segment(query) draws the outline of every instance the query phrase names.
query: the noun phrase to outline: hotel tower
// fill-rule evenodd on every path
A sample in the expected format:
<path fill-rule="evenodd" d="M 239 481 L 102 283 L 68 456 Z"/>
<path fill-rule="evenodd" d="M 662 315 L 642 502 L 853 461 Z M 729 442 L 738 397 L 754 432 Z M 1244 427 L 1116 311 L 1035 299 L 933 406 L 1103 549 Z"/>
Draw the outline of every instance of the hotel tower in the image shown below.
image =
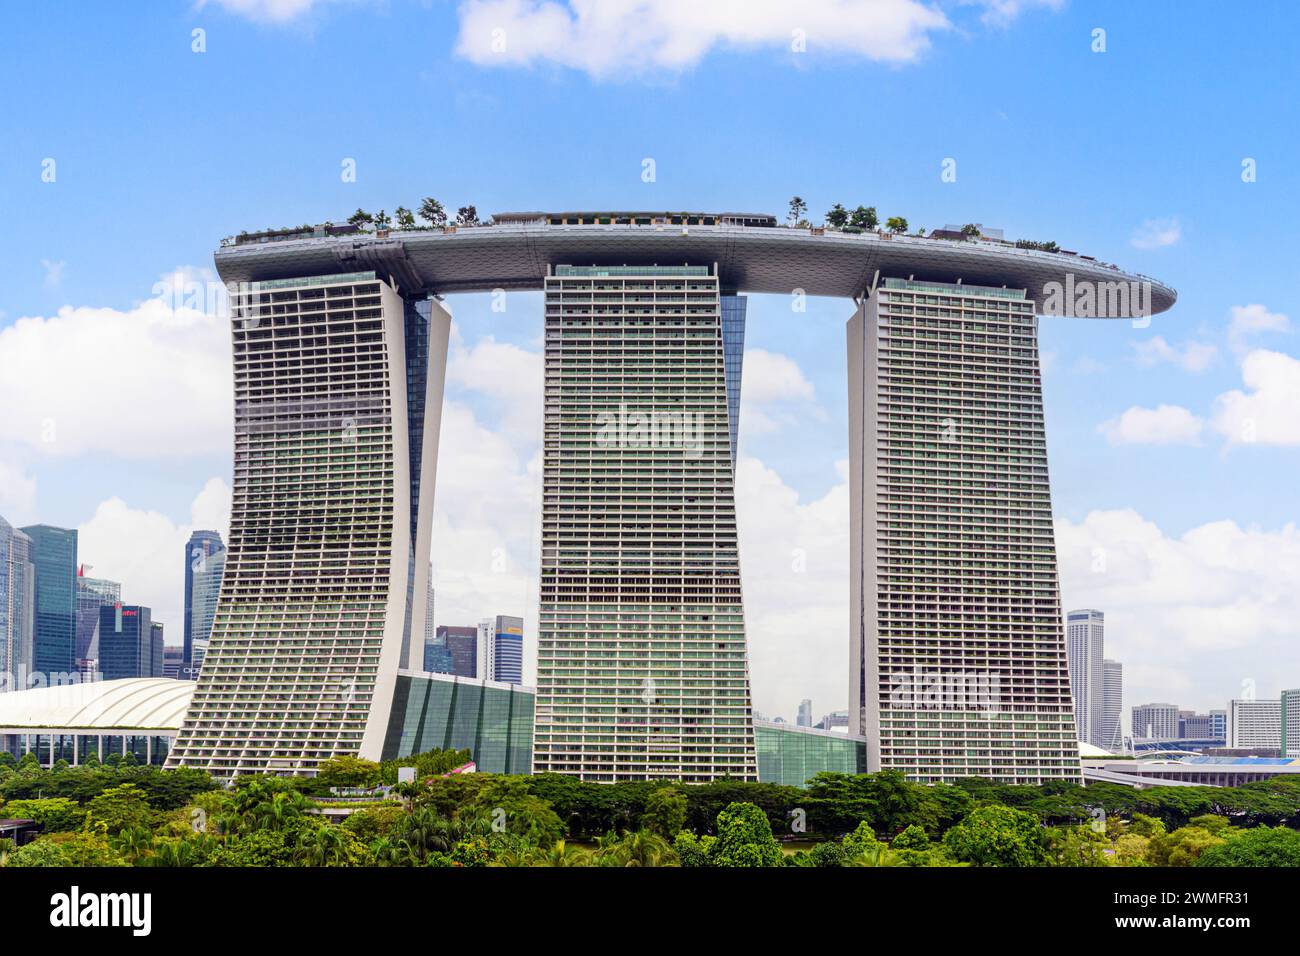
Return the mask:
<path fill-rule="evenodd" d="M 867 736 L 870 769 L 898 769 L 920 782 L 939 782 L 975 775 L 1028 785 L 1052 779 L 1078 779 L 1080 773 L 1058 590 L 1034 305 L 1023 290 L 888 278 L 873 285 L 848 324 L 851 500 L 851 730 Z"/>
<path fill-rule="evenodd" d="M 705 266 L 557 266 L 545 280 L 544 485 L 534 771 L 568 773 L 593 781 L 757 779 L 739 566 L 734 473 L 745 299 L 722 293 L 715 269 Z"/>
<path fill-rule="evenodd" d="M 375 271 L 245 282 L 231 298 L 235 396 L 234 486 L 229 548 L 208 649 L 189 710 L 167 765 L 201 767 L 224 779 L 244 773 L 311 774 L 322 761 L 343 753 L 379 760 L 387 730 L 398 669 L 407 667 L 425 632 L 433 493 L 450 317 L 433 298 L 401 295 Z"/>

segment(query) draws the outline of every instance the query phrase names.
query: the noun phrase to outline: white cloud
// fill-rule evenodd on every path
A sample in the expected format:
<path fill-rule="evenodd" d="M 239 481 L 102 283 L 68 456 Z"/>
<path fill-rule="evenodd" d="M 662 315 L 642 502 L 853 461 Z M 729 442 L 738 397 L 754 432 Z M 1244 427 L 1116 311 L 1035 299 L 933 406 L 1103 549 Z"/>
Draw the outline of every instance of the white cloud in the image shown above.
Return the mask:
<path fill-rule="evenodd" d="M 1248 391 L 1235 390 L 1222 394 L 1215 400 L 1212 421 L 1213 428 L 1225 437 L 1230 444 L 1300 445 L 1300 360 L 1279 352 L 1257 349 L 1247 354 L 1242 362 L 1242 378 Z"/>
<path fill-rule="evenodd" d="M 1172 246 L 1182 239 L 1182 229 L 1177 217 L 1167 219 L 1150 219 L 1145 221 L 1135 232 L 1130 242 L 1133 246 L 1140 249 L 1154 249 Z"/>
<path fill-rule="evenodd" d="M 0 517 L 4 517 L 12 525 L 17 527 L 37 520 L 36 497 L 37 482 L 35 478 L 29 476 L 22 468 L 0 460 Z"/>
<path fill-rule="evenodd" d="M 825 412 L 816 403 L 815 388 L 795 361 L 784 355 L 755 348 L 746 350 L 743 359 L 740 420 L 743 435 L 770 434 L 805 420 L 809 414 L 824 418 Z"/>
<path fill-rule="evenodd" d="M 1300 530 L 1292 523 L 1273 531 L 1240 527 L 1232 521 L 1216 521 L 1199 526 L 1178 537 L 1167 536 L 1155 523 L 1130 510 L 1094 511 L 1079 523 L 1059 518 L 1055 523 L 1063 600 L 1067 608 L 1094 607 L 1106 612 L 1106 656 L 1123 661 L 1126 670 L 1125 707 L 1152 700 L 1167 700 L 1178 692 L 1199 693 L 1200 699 L 1176 699 L 1183 707 L 1223 707 L 1245 677 L 1258 678 L 1262 694 L 1276 694 L 1278 681 L 1295 684 L 1295 676 L 1278 665 L 1295 660 L 1294 644 L 1300 613 Z"/>
<path fill-rule="evenodd" d="M 177 524 L 164 514 L 134 507 L 122 498 L 115 496 L 101 503 L 92 517 L 78 528 L 78 554 L 80 562 L 92 566 L 92 575 L 121 583 L 124 603 L 151 607 L 153 620 L 164 623 L 166 642 L 171 645 L 180 645 L 183 634 L 184 549 L 190 534 L 196 528 L 217 530 L 228 543 L 231 491 L 222 478 L 211 478 L 193 499 L 189 524 Z"/>
<path fill-rule="evenodd" d="M 1101 424 L 1098 429 L 1112 445 L 1131 444 L 1160 445 L 1169 444 L 1198 444 L 1204 423 L 1188 410 L 1180 406 L 1161 404 L 1155 410 L 1133 406 L 1117 417 Z"/>
<path fill-rule="evenodd" d="M 540 454 L 522 458 L 519 442 L 478 422 L 469 407 L 451 401 L 444 403 L 435 496 L 432 559 L 435 593 L 435 622 L 440 625 L 473 625 L 483 618 L 499 614 L 524 616 L 526 639 L 525 680 L 532 681 L 535 675 L 540 537 L 541 473 Z"/>
<path fill-rule="evenodd" d="M 986 8 L 981 17 L 982 22 L 991 26 L 1007 26 L 1026 10 L 1033 8 L 1046 8 L 1057 11 L 1063 7 L 1065 0 L 961 0 L 966 4 L 977 4 Z"/>
<path fill-rule="evenodd" d="M 1215 345 L 1194 341 L 1189 341 L 1180 346 L 1171 345 L 1161 336 L 1155 336 L 1149 340 L 1133 343 L 1138 365 L 1148 367 L 1161 363 L 1171 363 L 1186 371 L 1195 373 L 1207 370 L 1219 351 Z"/>
<path fill-rule="evenodd" d="M 47 287 L 56 288 L 61 284 L 64 271 L 66 266 L 66 262 L 62 260 L 52 261 L 54 260 L 41 259 L 41 265 L 45 272 L 44 282 Z"/>
<path fill-rule="evenodd" d="M 1284 314 L 1270 311 L 1262 304 L 1249 304 L 1242 306 L 1233 306 L 1230 311 L 1229 329 L 1228 334 L 1229 340 L 1234 349 L 1240 350 L 1247 347 L 1249 337 L 1262 332 L 1285 332 L 1290 331 L 1289 317 Z"/>
<path fill-rule="evenodd" d="M 543 381 L 543 357 L 540 351 L 529 351 L 512 344 L 499 342 L 491 335 L 482 337 L 470 348 L 464 344 L 457 326 L 453 325 L 447 371 L 447 382 L 487 396 L 501 413 L 503 426 L 516 441 L 536 444 L 541 436 Z"/>
<path fill-rule="evenodd" d="M 653 71 L 678 71 L 691 68 L 716 47 L 789 49 L 801 30 L 808 51 L 847 54 L 893 63 L 912 62 L 930 47 L 930 35 L 952 27 L 942 10 L 916 0 L 805 0 L 796 6 L 782 0 L 606 0 L 468 0 L 460 6 L 460 32 L 455 52 L 480 65 L 526 66 L 545 60 L 602 78 Z"/>
<path fill-rule="evenodd" d="M 737 502 L 742 578 L 753 697 L 757 710 L 791 719 L 800 699 L 812 698 L 815 717 L 847 707 L 849 503 L 846 462 L 837 462 L 841 481 L 819 499 L 806 502 L 775 473 L 756 458 L 740 457 L 737 476 Z"/>
<path fill-rule="evenodd" d="M 285 23 L 302 16 L 317 8 L 340 2 L 340 0 L 199 0 L 198 7 L 201 9 L 211 4 L 222 8 L 232 14 L 242 16 L 255 21 L 275 23 Z"/>
<path fill-rule="evenodd" d="M 65 306 L 53 317 L 22 317 L 0 333 L 0 440 L 17 442 L 54 456 L 103 451 L 124 458 L 152 458 L 228 452 L 233 428 L 229 332 L 221 317 L 186 308 L 176 310 L 160 299 L 151 299 L 126 312 L 113 309 Z"/>

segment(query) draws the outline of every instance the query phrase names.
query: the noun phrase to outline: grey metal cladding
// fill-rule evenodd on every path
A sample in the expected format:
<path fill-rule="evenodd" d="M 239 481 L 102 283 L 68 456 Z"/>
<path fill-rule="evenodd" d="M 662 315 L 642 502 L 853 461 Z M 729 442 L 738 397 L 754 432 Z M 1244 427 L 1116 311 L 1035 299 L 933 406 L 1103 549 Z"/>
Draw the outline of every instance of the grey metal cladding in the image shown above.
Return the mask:
<path fill-rule="evenodd" d="M 214 256 L 219 275 L 226 283 L 331 274 L 363 268 L 391 278 L 405 294 L 541 289 L 548 264 L 668 265 L 718 263 L 722 288 L 741 292 L 789 294 L 799 289 L 809 296 L 855 297 L 869 287 L 877 269 L 882 276 L 1025 289 L 1030 299 L 1041 300 L 1050 284 L 1149 283 L 1150 301 L 1146 311 L 1107 316 L 1115 319 L 1164 312 L 1176 302 L 1176 292 L 1164 283 L 1084 256 L 1011 247 L 982 242 L 813 231 L 806 229 L 729 226 L 555 225 L 513 224 L 395 232 L 382 239 L 372 235 L 298 239 L 224 246 Z"/>

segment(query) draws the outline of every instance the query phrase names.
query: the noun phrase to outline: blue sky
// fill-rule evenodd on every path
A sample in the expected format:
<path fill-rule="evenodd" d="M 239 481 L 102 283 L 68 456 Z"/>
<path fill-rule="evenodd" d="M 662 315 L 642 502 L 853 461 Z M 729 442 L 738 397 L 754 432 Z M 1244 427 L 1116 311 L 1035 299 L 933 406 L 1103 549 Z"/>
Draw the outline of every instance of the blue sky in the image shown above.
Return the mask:
<path fill-rule="evenodd" d="M 0 47 L 0 202 L 6 283 L 0 297 L 0 399 L 0 515 L 83 527 L 84 559 L 180 625 L 171 544 L 195 522 L 220 523 L 230 475 L 225 332 L 210 318 L 148 312 L 160 275 L 207 269 L 219 237 L 243 230 L 343 218 L 356 208 L 414 206 L 424 194 L 487 212 L 547 208 L 718 208 L 779 212 L 798 193 L 818 219 L 833 202 L 870 204 L 925 228 L 974 221 L 1098 256 L 1173 284 L 1180 302 L 1144 329 L 1126 322 L 1044 319 L 1045 399 L 1065 603 L 1108 610 L 1112 653 L 1130 665 L 1130 697 L 1218 707 L 1250 678 L 1264 695 L 1300 683 L 1300 545 L 1295 531 L 1300 379 L 1292 309 L 1298 181 L 1294 27 L 1283 3 L 1238 12 L 1210 3 L 814 1 L 793 5 L 607 2 L 604 27 L 573 19 L 567 4 L 327 0 L 215 0 L 206 4 L 50 4 L 40 17 L 10 15 Z M 815 301 L 799 316 L 782 297 L 751 298 L 739 497 L 755 687 L 759 708 L 789 715 L 804 695 L 819 713 L 845 705 L 844 521 L 844 301 Z M 444 443 L 434 561 L 442 624 L 535 605 L 531 411 L 540 319 L 536 296 L 516 295 L 499 315 L 479 296 L 452 297 L 458 329 L 447 400 L 454 465 Z M 461 575 L 437 554 L 490 554 L 507 551 L 511 570 Z M 495 479 L 511 504 L 488 509 L 476 491 Z M 795 548 L 811 556 L 806 577 L 786 580 Z M 494 54 L 486 27 L 505 23 L 506 50 Z M 957 160 L 957 182 L 940 181 L 943 159 Z M 341 162 L 356 160 L 357 182 L 341 182 Z M 795 30 L 807 32 L 806 53 L 790 49 Z M 655 160 L 656 181 L 642 182 L 643 159 Z M 1242 182 L 1244 159 L 1255 160 L 1256 182 Z M 194 29 L 204 30 L 205 52 L 192 51 Z"/>

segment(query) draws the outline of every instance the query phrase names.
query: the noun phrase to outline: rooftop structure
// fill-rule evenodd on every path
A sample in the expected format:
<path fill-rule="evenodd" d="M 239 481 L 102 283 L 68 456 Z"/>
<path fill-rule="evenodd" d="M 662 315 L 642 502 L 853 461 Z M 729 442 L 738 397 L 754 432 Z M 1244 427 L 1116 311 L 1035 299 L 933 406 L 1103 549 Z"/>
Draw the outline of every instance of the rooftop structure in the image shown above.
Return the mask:
<path fill-rule="evenodd" d="M 570 221 L 624 218 L 632 213 L 502 213 L 498 224 L 327 236 L 323 228 L 263 241 L 227 241 L 214 257 L 222 281 L 235 283 L 372 269 L 390 279 L 403 295 L 542 288 L 549 264 L 610 262 L 629 265 L 716 263 L 722 289 L 787 295 L 799 288 L 809 295 L 854 298 L 871 285 L 875 275 L 1024 289 L 1035 301 L 1046 299 L 1049 287 L 1092 294 L 1106 317 L 1125 318 L 1167 311 L 1176 300 L 1175 290 L 1156 280 L 1077 253 L 1042 251 L 994 241 L 956 241 L 873 232 L 853 233 L 824 229 L 775 227 L 775 217 L 758 214 L 697 214 L 715 224 L 678 224 L 666 221 L 576 224 Z M 1149 301 L 1138 308 L 1127 291 L 1121 304 L 1117 284 L 1149 289 Z M 1071 309 L 1077 315 L 1077 296 L 1068 294 Z"/>

